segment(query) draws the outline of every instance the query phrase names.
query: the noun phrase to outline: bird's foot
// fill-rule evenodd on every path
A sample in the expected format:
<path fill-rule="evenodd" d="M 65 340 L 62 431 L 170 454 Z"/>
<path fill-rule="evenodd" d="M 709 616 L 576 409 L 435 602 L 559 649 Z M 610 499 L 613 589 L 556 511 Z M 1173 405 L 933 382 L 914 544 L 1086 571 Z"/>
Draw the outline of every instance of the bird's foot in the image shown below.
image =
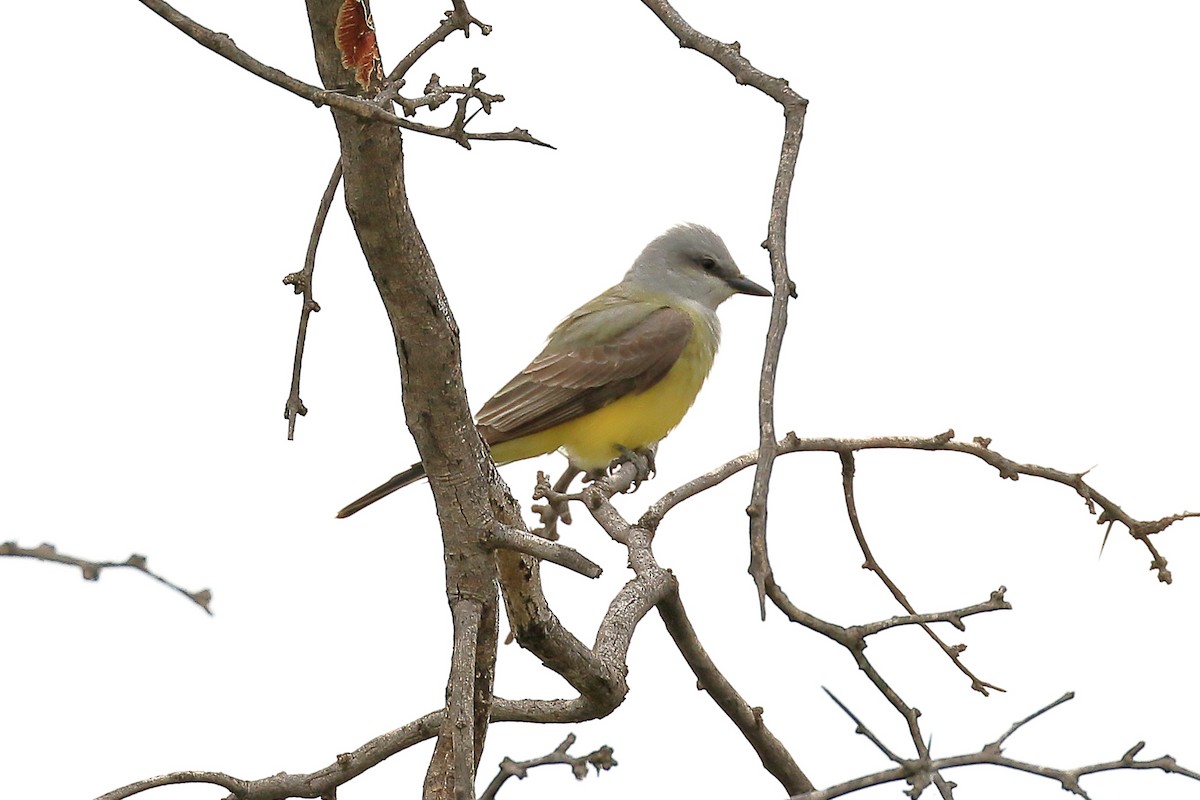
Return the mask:
<path fill-rule="evenodd" d="M 614 472 L 625 463 L 632 463 L 637 469 L 630 488 L 630 493 L 634 492 L 640 487 L 641 483 L 647 480 L 656 473 L 655 456 L 657 451 L 653 445 L 632 450 L 623 446 L 617 445 L 620 456 L 610 464 L 609 471 Z"/>

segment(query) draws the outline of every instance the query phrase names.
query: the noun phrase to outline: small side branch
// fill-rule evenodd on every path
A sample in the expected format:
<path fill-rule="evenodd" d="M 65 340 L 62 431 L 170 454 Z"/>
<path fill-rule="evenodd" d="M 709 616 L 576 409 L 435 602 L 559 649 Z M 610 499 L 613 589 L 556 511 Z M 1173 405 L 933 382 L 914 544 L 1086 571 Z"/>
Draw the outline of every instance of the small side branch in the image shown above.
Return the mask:
<path fill-rule="evenodd" d="M 987 601 L 951 611 L 926 613 L 907 616 L 895 616 L 888 619 L 851 627 L 846 630 L 849 635 L 855 637 L 866 637 L 885 630 L 906 625 L 927 625 L 931 623 L 942 622 L 949 623 L 962 632 L 966 627 L 963 619 L 968 616 L 1000 610 L 1010 610 L 1013 606 L 1005 599 L 1006 587 L 1001 585 L 997 590 L 993 591 Z"/>
<path fill-rule="evenodd" d="M 543 525 L 533 533 L 550 540 L 557 540 L 559 536 L 557 526 L 559 521 L 567 525 L 573 523 L 567 499 L 563 499 L 572 482 L 582 471 L 569 465 L 551 488 L 547 474 L 539 470 L 533 500 L 547 499 L 547 505 L 537 504 L 531 507 Z"/>
<path fill-rule="evenodd" d="M 312 283 L 317 248 L 333 199 L 342 176 L 342 166 L 340 158 L 331 175 L 321 199 L 310 237 L 302 270 L 288 275 L 282 280 L 285 285 L 292 285 L 296 294 L 303 294 L 303 299 L 295 350 L 292 377 L 289 396 L 285 405 L 285 417 L 288 421 L 288 441 L 293 440 L 297 417 L 306 415 L 307 409 L 300 398 L 300 381 L 308 321 L 311 313 L 320 312 L 320 307 L 313 297 Z"/>
<path fill-rule="evenodd" d="M 1150 567 L 1165 584 L 1173 580 L 1166 561 L 1150 538 L 1177 522 L 1200 517 L 1200 512 L 1187 511 L 1148 521 L 1135 519 L 1114 502 L 1100 493 L 1085 480 L 1086 472 L 1068 472 L 1048 467 L 1016 462 L 991 449 L 991 440 L 977 436 L 972 443 L 954 440 L 955 433 L 952 429 L 931 437 L 880 437 L 861 439 L 816 438 L 803 440 L 791 432 L 773 445 L 779 455 L 803 452 L 825 452 L 838 453 L 890 449 L 957 452 L 973 456 L 994 467 L 1002 478 L 1015 481 L 1023 475 L 1051 481 L 1070 487 L 1083 499 L 1089 512 L 1097 516 L 1097 524 L 1110 525 L 1116 521 L 1125 526 L 1132 537 L 1143 543 L 1152 556 Z M 756 449 L 666 494 L 646 512 L 642 520 L 652 528 L 657 526 L 668 511 L 684 499 L 720 484 L 726 479 L 757 462 L 758 454 Z"/>
<path fill-rule="evenodd" d="M 1158 770 L 1200 782 L 1200 773 L 1181 766 L 1169 754 L 1156 759 L 1139 761 L 1136 757 L 1144 747 L 1144 742 L 1138 742 L 1118 759 L 1070 769 L 1060 769 L 1015 760 L 1003 755 L 1001 745 L 1011 735 L 1024 725 L 1073 698 L 1073 693 L 1068 693 L 1016 723 L 1004 734 L 977 752 L 942 758 L 923 757 L 911 760 L 901 760 L 898 767 L 864 776 L 820 790 L 792 795 L 791 800 L 827 800 L 848 795 L 870 787 L 904 780 L 914 787 L 910 794 L 930 783 L 930 776 L 948 769 L 967 766 L 990 765 L 1004 767 L 1057 781 L 1062 789 L 1086 800 L 1089 796 L 1079 783 L 1082 776 L 1120 770 Z M 862 723 L 855 718 L 857 724 L 862 728 Z"/>
<path fill-rule="evenodd" d="M 551 146 L 535 138 L 526 130 L 517 127 L 507 132 L 463 133 L 452 129 L 420 124 L 395 115 L 379 104 L 308 84 L 257 60 L 239 48 L 227 34 L 212 31 L 184 15 L 162 0 L 139 0 L 148 8 L 201 45 L 257 76 L 311 102 L 318 107 L 328 106 L 366 120 L 391 125 L 412 131 L 457 141 L 465 140 L 516 141 L 546 147 Z"/>
<path fill-rule="evenodd" d="M 469 11 L 464 0 L 453 0 L 453 8 L 445 13 L 445 18 L 440 25 L 405 56 L 388 75 L 386 81 L 391 84 L 401 81 L 416 62 L 438 44 L 444 41 L 455 31 L 462 31 L 465 38 L 469 38 L 471 25 L 477 26 L 484 37 L 492 33 L 492 27 L 475 18 Z"/>
<path fill-rule="evenodd" d="M 890 760 L 896 763 L 903 763 L 904 759 L 892 752 L 874 732 L 844 703 L 832 692 L 826 687 L 822 687 L 823 690 L 832 701 L 848 716 L 856 723 L 855 733 L 865 736 L 881 752 Z"/>
<path fill-rule="evenodd" d="M 563 742 L 553 752 L 538 758 L 517 762 L 505 756 L 499 767 L 499 771 L 482 794 L 479 795 L 479 800 L 493 800 L 500 789 L 509 778 L 515 777 L 523 781 L 531 768 L 552 764 L 562 764 L 570 766 L 577 780 L 583 780 L 588 774 L 589 765 L 595 768 L 597 776 L 603 770 L 608 770 L 619 764 L 613 757 L 613 750 L 606 745 L 588 754 L 581 756 L 570 756 L 568 750 L 576 742 L 575 734 L 569 734 Z"/>
<path fill-rule="evenodd" d="M 124 562 L 106 561 L 93 561 L 59 553 L 54 545 L 44 543 L 34 548 L 22 548 L 15 542 L 6 542 L 0 545 L 0 556 L 20 557 L 80 567 L 84 580 L 97 581 L 103 569 L 131 568 L 140 572 L 183 595 L 211 616 L 213 612 L 210 607 L 212 592 L 207 589 L 191 592 L 149 569 L 146 557 L 138 554 L 132 554 Z"/>
<path fill-rule="evenodd" d="M 503 548 L 515 551 L 557 564 L 586 577 L 597 578 L 603 573 L 600 566 L 570 547 L 540 537 L 534 534 L 497 524 L 486 535 L 482 542 L 483 548 L 491 550 Z"/>
<path fill-rule="evenodd" d="M 998 754 L 1002 752 L 1002 744 L 1022 727 L 1042 715 L 1052 710 L 1058 706 L 1074 699 L 1075 694 L 1072 690 L 1065 693 L 1058 699 L 1012 724 L 1008 730 L 997 739 L 985 746 L 984 750 Z"/>
<path fill-rule="evenodd" d="M 865 560 L 862 567 L 871 571 L 881 580 L 897 602 L 913 617 L 917 616 L 915 609 L 904 593 L 885 571 L 875 558 L 866 540 L 857 511 L 854 493 L 855 462 L 853 452 L 843 452 L 839 454 L 842 465 L 843 493 L 848 516 L 855 536 Z M 961 653 L 965 648 L 961 645 L 951 646 L 945 642 L 925 622 L 916 622 L 942 650 L 955 666 L 971 680 L 971 688 L 987 697 L 990 689 L 1003 692 L 1002 688 L 981 680 L 961 661 Z"/>

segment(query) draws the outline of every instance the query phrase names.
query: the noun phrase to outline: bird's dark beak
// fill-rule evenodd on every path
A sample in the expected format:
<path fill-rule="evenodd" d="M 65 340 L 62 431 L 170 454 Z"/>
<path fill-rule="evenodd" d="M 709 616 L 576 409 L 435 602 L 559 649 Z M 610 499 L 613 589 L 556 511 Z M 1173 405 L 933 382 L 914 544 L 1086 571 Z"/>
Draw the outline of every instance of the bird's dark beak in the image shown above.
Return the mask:
<path fill-rule="evenodd" d="M 741 274 L 725 278 L 726 282 L 735 292 L 750 295 L 761 296 L 771 296 L 772 292 Z"/>

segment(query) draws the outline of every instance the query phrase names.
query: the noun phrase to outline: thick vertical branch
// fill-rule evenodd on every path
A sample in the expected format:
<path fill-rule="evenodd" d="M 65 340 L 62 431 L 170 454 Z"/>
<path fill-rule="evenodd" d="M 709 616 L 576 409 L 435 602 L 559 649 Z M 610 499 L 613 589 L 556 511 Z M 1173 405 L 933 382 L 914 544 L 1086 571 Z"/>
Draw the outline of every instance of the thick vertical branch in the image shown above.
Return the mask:
<path fill-rule="evenodd" d="M 463 386 L 458 328 L 407 200 L 401 131 L 335 110 L 333 114 L 340 140 L 346 205 L 361 247 L 392 326 L 402 380 L 403 413 L 427 472 L 436 504 L 444 545 L 447 596 L 452 610 L 466 604 L 478 610 L 477 636 L 455 636 L 456 648 L 473 648 L 473 654 L 455 652 L 454 663 L 472 662 L 471 725 L 476 754 L 481 748 L 490 711 L 494 670 L 497 596 L 495 560 L 482 545 L 482 532 L 490 529 L 495 519 L 493 505 L 505 505 L 502 493 L 495 503 L 496 474 L 474 425 Z M 316 61 L 325 88 L 354 94 L 360 91 L 352 71 L 343 67 L 334 34 L 340 0 L 307 0 Z M 447 775 L 447 780 L 426 782 L 426 797 L 448 798 L 462 778 L 455 779 L 453 714 L 446 714 L 430 772 Z"/>

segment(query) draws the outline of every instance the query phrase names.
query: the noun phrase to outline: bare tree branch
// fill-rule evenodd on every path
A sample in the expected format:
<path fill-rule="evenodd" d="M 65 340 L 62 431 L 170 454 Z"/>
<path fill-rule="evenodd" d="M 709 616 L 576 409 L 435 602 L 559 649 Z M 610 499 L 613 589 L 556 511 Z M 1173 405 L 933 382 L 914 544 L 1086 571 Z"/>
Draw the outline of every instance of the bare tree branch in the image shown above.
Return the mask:
<path fill-rule="evenodd" d="M 761 619 L 766 619 L 765 589 L 770 570 L 766 538 L 768 495 L 775 456 L 774 391 L 778 363 L 787 322 L 787 301 L 795 295 L 795 286 L 788 273 L 786 249 L 786 226 L 788 209 L 808 101 L 789 88 L 787 81 L 762 72 L 743 56 L 738 41 L 726 44 L 705 35 L 688 24 L 666 0 L 642 0 L 645 4 L 678 39 L 681 47 L 695 50 L 721 65 L 740 84 L 752 86 L 781 105 L 784 112 L 784 128 L 780 156 L 771 200 L 766 241 L 762 245 L 768 250 L 772 270 L 774 293 L 760 376 L 759 399 L 759 423 L 760 439 L 755 477 L 749 506 L 751 562 L 748 570 L 757 588 Z"/>
<path fill-rule="evenodd" d="M 890 760 L 899 764 L 905 760 L 891 751 L 861 720 L 855 713 L 832 692 L 826 687 L 821 688 L 840 709 L 856 723 L 855 733 L 862 735 L 870 741 Z"/>
<path fill-rule="evenodd" d="M 547 499 L 543 538 L 525 532 L 517 506 L 497 478 L 471 422 L 463 393 L 456 325 L 408 205 L 400 128 L 448 138 L 469 149 L 472 139 L 509 139 L 544 145 L 521 129 L 489 135 L 465 132 L 473 117 L 505 98 L 478 88 L 486 76 L 475 68 L 467 85 L 446 87 L 435 74 L 416 100 L 400 96 L 405 76 L 430 49 L 459 29 L 468 37 L 473 23 L 486 35 L 492 30 L 470 14 L 464 0 L 455 0 L 444 21 L 400 62 L 370 101 L 342 93 L 356 90 L 328 34 L 341 0 L 306 0 L 324 89 L 308 85 L 249 57 L 228 36 L 205 29 L 159 0 L 141 1 L 207 48 L 299 96 L 332 108 L 340 139 L 347 206 L 393 327 L 403 384 L 404 411 L 429 476 L 442 528 L 447 594 L 453 622 L 453 647 L 444 708 L 374 740 L 318 772 L 243 781 L 219 772 L 182 772 L 141 781 L 105 795 L 101 800 L 117 800 L 157 786 L 193 782 L 220 784 L 240 800 L 279 800 L 286 797 L 334 797 L 338 786 L 417 741 L 438 737 L 426 777 L 426 797 L 472 799 L 484 737 L 491 721 L 564 722 L 601 718 L 621 704 L 627 693 L 628 652 L 638 623 L 655 607 L 700 683 L 737 726 L 767 768 L 789 791 L 804 797 L 834 797 L 843 785 L 818 792 L 763 722 L 762 708 L 751 708 L 705 653 L 680 601 L 678 579 L 658 563 L 651 547 L 657 526 L 671 508 L 752 464 L 757 468 L 749 507 L 751 566 L 764 619 L 767 597 L 790 618 L 846 646 L 860 669 L 906 721 L 917 758 L 901 759 L 868 734 L 899 766 L 859 781 L 907 780 L 914 798 L 931 785 L 948 799 L 954 786 L 940 771 L 969 763 L 990 763 L 1054 777 L 1077 795 L 1079 776 L 1111 768 L 1157 769 L 1197 777 L 1167 757 L 1138 763 L 1139 744 L 1114 763 L 1061 772 L 1007 759 L 1001 752 L 1005 739 L 1056 703 L 1030 716 L 965 761 L 934 759 L 917 723 L 921 712 L 905 703 L 864 655 L 866 637 L 895 627 L 918 624 L 958 663 L 956 650 L 934 635 L 929 625 L 945 621 L 962 630 L 965 616 L 1008 608 L 1002 586 L 988 601 L 956 610 L 919 615 L 871 555 L 854 506 L 854 452 L 876 448 L 955 450 L 980 457 L 1010 479 L 1025 473 L 1071 485 L 1103 522 L 1121 521 L 1150 551 L 1161 581 L 1171 577 L 1149 537 L 1192 513 L 1146 522 L 1135 521 L 1085 483 L 1082 475 L 1017 464 L 993 453 L 985 439 L 970 445 L 953 441 L 953 431 L 933 439 L 801 440 L 791 434 L 776 442 L 773 408 L 775 379 L 787 317 L 787 300 L 796 293 L 787 268 L 785 222 L 808 101 L 743 58 L 738 43 L 723 44 L 690 27 L 665 0 L 642 0 L 685 47 L 700 52 L 784 106 L 784 132 L 764 247 L 769 251 L 775 290 L 760 379 L 760 448 L 668 493 L 634 526 L 612 506 L 611 497 L 636 485 L 640 471 L 629 463 L 574 494 L 565 494 L 574 474 L 551 487 L 540 477 L 537 499 Z M 827 450 L 841 455 L 847 512 L 867 562 L 909 614 L 846 628 L 818 619 L 794 606 L 774 579 L 767 552 L 767 500 L 774 460 L 782 453 Z M 626 548 L 632 577 L 611 600 L 589 648 L 557 620 L 541 588 L 539 559 L 550 560 L 586 575 L 598 576 L 600 567 L 570 548 L 550 542 L 558 519 L 569 522 L 568 502 L 581 502 L 612 539 Z M 502 699 L 493 696 L 499 583 L 515 638 L 580 693 L 575 699 Z M 305 270 L 287 278 L 305 296 L 288 412 L 290 437 L 303 406 L 299 396 L 299 368 L 309 312 L 318 310 L 311 296 L 311 262 L 339 175 L 334 171 L 313 230 Z M 543 763 L 570 763 L 577 772 L 594 756 L 615 765 L 607 748 L 580 758 L 567 756 L 573 735 L 547 756 L 524 763 L 507 760 L 483 796 L 490 800 L 507 778 Z M 439 107 L 457 98 L 452 122 L 441 128 L 405 120 L 388 110 L 397 102 L 406 114 Z"/>
<path fill-rule="evenodd" d="M 602 770 L 608 770 L 619 764 L 613 757 L 613 750 L 606 745 L 586 755 L 580 756 L 569 756 L 568 751 L 576 740 L 575 734 L 569 734 L 554 751 L 538 758 L 517 762 L 505 756 L 499 767 L 499 771 L 482 794 L 479 795 L 479 800 L 493 800 L 500 789 L 508 779 L 515 776 L 520 780 L 524 779 L 532 768 L 549 764 L 564 764 L 570 766 L 577 780 L 582 780 L 587 776 L 589 764 L 595 769 L 598 776 Z"/>
<path fill-rule="evenodd" d="M 902 605 L 909 614 L 915 616 L 917 612 L 900 588 L 888 575 L 875 558 L 866 540 L 858 515 L 854 495 L 854 483 L 855 465 L 853 452 L 843 452 L 839 454 L 842 464 L 843 492 L 848 516 L 854 533 L 865 560 L 863 568 L 871 571 L 881 580 L 898 603 Z M 961 660 L 963 645 L 953 646 L 946 644 L 926 623 L 917 623 L 942 650 L 958 669 L 970 678 L 972 689 L 987 697 L 989 689 L 1004 692 L 1002 688 L 979 679 Z"/>
<path fill-rule="evenodd" d="M 470 38 L 470 25 L 475 24 L 484 36 L 488 36 L 492 31 L 492 27 L 482 22 L 469 13 L 465 0 L 453 0 L 453 8 L 445 13 L 445 18 L 440 25 L 405 56 L 388 75 L 386 81 L 391 84 L 401 81 L 416 62 L 435 46 L 448 38 L 453 32 L 461 30 L 466 38 Z"/>
<path fill-rule="evenodd" d="M 360 118 L 438 137 L 452 139 L 462 144 L 468 140 L 515 141 L 546 147 L 551 146 L 534 137 L 526 130 L 517 127 L 507 132 L 469 133 L 448 127 L 444 128 L 420 124 L 395 115 L 381 106 L 334 90 L 321 89 L 294 78 L 280 70 L 262 63 L 239 48 L 227 34 L 215 32 L 193 21 L 162 0 L 140 0 L 143 4 L 198 43 L 255 75 L 271 83 L 308 100 L 318 107 L 327 106 Z"/>
<path fill-rule="evenodd" d="M 1069 691 L 1051 703 L 1013 723 L 1008 730 L 993 742 L 986 745 L 984 749 L 998 753 L 1002 752 L 1002 744 L 1022 727 L 1038 717 L 1046 713 L 1060 705 L 1074 699 L 1076 693 Z"/>
<path fill-rule="evenodd" d="M 539 516 L 542 526 L 535 531 L 536 535 L 552 540 L 558 540 L 557 524 L 560 520 L 568 526 L 573 522 L 567 501 L 561 501 L 557 503 L 549 502 L 545 505 L 534 505 L 531 510 Z M 548 487 L 556 496 L 563 496 L 576 476 L 580 475 L 582 471 L 569 464 L 567 468 L 551 488 L 548 476 L 539 470 L 533 500 L 546 499 Z"/>
<path fill-rule="evenodd" d="M 485 535 L 483 546 L 487 549 L 505 548 L 557 564 L 589 578 L 598 578 L 602 573 L 601 567 L 572 548 L 540 537 L 534 534 L 497 524 Z"/>
<path fill-rule="evenodd" d="M 1005 599 L 1006 587 L 1002 586 L 991 593 L 989 600 L 963 608 L 944 612 L 937 612 L 907 616 L 897 616 L 881 621 L 853 626 L 846 629 L 847 635 L 853 637 L 865 637 L 895 627 L 914 624 L 924 626 L 931 623 L 944 622 L 951 624 L 960 631 L 964 631 L 966 627 L 963 618 L 969 616 L 999 610 L 1008 610 L 1012 607 Z"/>
<path fill-rule="evenodd" d="M 476 666 L 475 662 L 476 644 L 479 639 L 482 604 L 474 600 L 459 598 L 452 605 L 454 628 L 454 641 L 451 671 L 447 689 L 447 720 L 452 727 L 452 742 L 454 777 L 454 793 L 456 800 L 474 800 L 475 764 L 474 697 Z"/>
<path fill-rule="evenodd" d="M 308 322 L 310 314 L 321 311 L 313 296 L 312 286 L 317 247 L 335 194 L 342 177 L 342 169 L 340 158 L 333 170 L 321 199 L 310 237 L 302 270 L 288 275 L 282 280 L 285 285 L 292 285 L 296 294 L 302 294 L 303 298 L 296 343 L 289 396 L 285 405 L 285 417 L 288 421 L 288 441 L 293 439 L 297 417 L 305 415 L 308 411 L 300 397 L 300 380 Z"/>
<path fill-rule="evenodd" d="M 1150 567 L 1162 582 L 1170 583 L 1172 579 L 1166 560 L 1157 550 L 1150 537 L 1185 519 L 1200 517 L 1200 512 L 1185 511 L 1155 520 L 1143 521 L 1135 519 L 1114 502 L 1100 493 L 1084 480 L 1086 472 L 1067 472 L 1053 468 L 1016 462 L 989 448 L 992 440 L 978 437 L 971 444 L 954 440 L 955 433 L 952 429 L 932 437 L 879 437 L 863 439 L 847 439 L 825 438 L 801 439 L 790 433 L 774 445 L 778 453 L 821 452 L 841 453 L 880 449 L 899 449 L 958 452 L 974 456 L 996 468 L 1002 478 L 1016 481 L 1023 475 L 1044 479 L 1070 487 L 1083 498 L 1090 513 L 1095 514 L 1098 506 L 1101 511 L 1097 518 L 1097 524 L 1122 523 L 1133 538 L 1143 543 L 1152 556 Z M 657 526 L 668 511 L 684 499 L 716 486 L 757 461 L 758 451 L 751 451 L 673 490 L 649 508 L 643 517 L 643 523 L 653 528 Z"/>
<path fill-rule="evenodd" d="M 304 774 L 280 773 L 257 780 L 243 780 L 220 773 L 191 771 L 173 773 L 139 781 L 101 795 L 97 800 L 121 800 L 160 786 L 199 782 L 219 785 L 231 791 L 231 800 L 282 800 L 286 798 L 318 798 L 329 794 L 345 783 L 398 752 L 436 736 L 445 715 L 443 709 L 424 716 L 388 733 L 370 740 L 354 751 L 339 755 L 334 763 L 315 772 Z"/>
<path fill-rule="evenodd" d="M 0 556 L 25 558 L 80 567 L 84 580 L 97 581 L 103 569 L 131 568 L 140 572 L 183 595 L 211 616 L 213 612 L 210 607 L 212 592 L 207 589 L 191 592 L 149 569 L 146 557 L 138 554 L 132 554 L 124 562 L 106 561 L 94 561 L 59 553 L 53 544 L 44 543 L 34 548 L 22 548 L 15 542 L 0 543 Z"/>
<path fill-rule="evenodd" d="M 1143 770 L 1154 769 L 1200 781 L 1200 773 L 1180 766 L 1169 754 L 1153 760 L 1139 761 L 1135 758 L 1144 747 L 1144 742 L 1137 743 L 1118 759 L 1070 769 L 1060 769 L 1027 763 L 1003 756 L 1000 746 L 1005 739 L 1026 723 L 1073 698 L 1073 693 L 1068 693 L 1016 723 L 1002 736 L 982 748 L 978 752 L 936 759 L 925 757 L 913 760 L 902 760 L 899 767 L 867 775 L 821 790 L 793 795 L 790 800 L 826 800 L 847 795 L 870 787 L 903 780 L 914 788 L 906 793 L 916 798 L 924 786 L 928 785 L 930 776 L 952 768 L 979 765 L 993 765 L 1028 773 L 1057 781 L 1063 789 L 1083 798 L 1088 798 L 1079 781 L 1083 776 L 1118 770 Z M 863 724 L 851 715 L 862 729 Z"/>
<path fill-rule="evenodd" d="M 789 752 L 763 723 L 764 708 L 750 706 L 718 669 L 702 645 L 689 619 L 677 591 L 658 605 L 658 611 L 678 649 L 697 677 L 697 687 L 706 692 L 736 726 L 757 753 L 765 769 L 780 782 L 789 794 L 811 791 L 815 788 L 798 766 Z"/>
<path fill-rule="evenodd" d="M 190 783 L 209 783 L 222 786 L 232 792 L 228 800 L 284 800 L 288 798 L 318 798 L 334 794 L 337 788 L 390 757 L 420 743 L 436 737 L 445 717 L 445 709 L 438 709 L 394 730 L 370 740 L 355 750 L 338 755 L 334 763 L 312 773 L 300 774 L 280 773 L 256 780 L 243 780 L 219 772 L 183 771 L 155 777 L 133 783 L 100 796 L 97 800 L 121 800 L 160 786 Z M 562 715 L 564 701 L 511 701 L 496 697 L 492 721 L 503 722 L 551 722 L 570 721 Z"/>
<path fill-rule="evenodd" d="M 610 475 L 594 482 L 576 495 L 562 495 L 547 487 L 545 475 L 539 476 L 539 495 L 556 507 L 571 500 L 581 502 L 610 537 L 626 547 L 630 566 L 636 576 L 623 593 L 640 580 L 661 575 L 670 577 L 666 589 L 656 600 L 656 606 L 678 648 L 697 676 L 700 685 L 736 725 L 759 756 L 766 769 L 790 792 L 802 791 L 813 786 L 786 749 L 764 724 L 761 708 L 751 708 L 716 667 L 700 643 L 679 598 L 678 583 L 673 575 L 658 565 L 651 548 L 654 533 L 650 529 L 628 523 L 610 502 L 613 495 L 630 490 L 642 473 L 638 463 L 626 462 Z M 619 621 L 621 616 L 611 616 L 627 604 L 619 594 L 610 606 L 606 621 Z M 598 634 L 596 651 L 601 651 L 601 639 Z"/>

